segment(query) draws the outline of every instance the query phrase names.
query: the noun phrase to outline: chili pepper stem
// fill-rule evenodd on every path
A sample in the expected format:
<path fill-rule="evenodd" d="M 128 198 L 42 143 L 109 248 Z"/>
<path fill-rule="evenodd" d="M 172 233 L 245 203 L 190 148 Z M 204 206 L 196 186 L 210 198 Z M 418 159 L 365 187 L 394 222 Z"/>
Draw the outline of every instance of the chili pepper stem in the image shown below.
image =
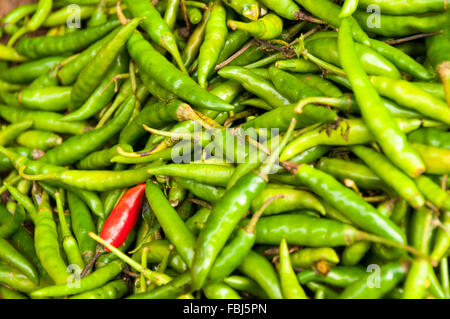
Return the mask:
<path fill-rule="evenodd" d="M 121 5 L 121 1 L 118 1 L 116 4 L 116 13 L 122 25 L 123 25 L 127 24 L 128 20 L 125 16 L 122 10 Z"/>
<path fill-rule="evenodd" d="M 27 29 L 25 25 L 24 26 L 17 30 L 12 36 L 9 40 L 7 44 L 8 47 L 13 47 L 15 42 L 21 37 L 26 34 L 28 30 Z"/>
<path fill-rule="evenodd" d="M 330 97 L 307 97 L 307 98 L 300 100 L 296 105 L 294 112 L 299 113 L 299 114 L 303 113 L 303 109 L 306 105 L 315 103 L 327 105 L 331 105 L 331 106 L 335 103 L 340 101 L 336 98 Z"/>
<path fill-rule="evenodd" d="M 378 236 L 360 231 L 359 233 L 358 231 L 358 240 L 365 240 L 382 244 L 393 247 L 396 247 L 402 249 L 411 253 L 421 258 L 423 258 L 429 260 L 429 257 L 424 254 L 415 248 L 410 246 L 398 243 Z"/>
<path fill-rule="evenodd" d="M 172 278 L 162 273 L 154 272 L 149 269 L 144 267 L 123 253 L 112 245 L 107 242 L 95 234 L 89 231 L 89 236 L 96 241 L 106 247 L 117 256 L 136 270 L 144 274 L 145 277 L 153 282 L 153 281 L 158 285 L 163 285 L 168 283 Z"/>
<path fill-rule="evenodd" d="M 297 122 L 297 118 L 292 118 L 289 126 L 287 131 L 280 144 L 278 147 L 278 151 L 277 152 L 273 152 L 266 161 L 262 164 L 260 168 L 260 172 L 265 175 L 269 173 L 275 163 L 279 158 L 280 153 L 291 138 L 293 134 Z"/>
<path fill-rule="evenodd" d="M 51 178 L 52 174 L 51 173 L 43 174 L 30 175 L 25 173 L 26 165 L 22 165 L 18 170 L 19 175 L 23 178 L 27 180 L 37 181 L 42 180 L 49 178 Z"/>
<path fill-rule="evenodd" d="M 148 132 L 152 134 L 168 137 L 169 137 L 174 140 L 185 139 L 191 139 L 195 138 L 194 135 L 195 134 L 176 132 L 171 132 L 155 129 L 151 128 L 144 124 L 143 123 L 143 128 Z"/>
<path fill-rule="evenodd" d="M 158 152 L 156 151 L 154 151 L 158 146 L 149 151 L 143 152 L 128 152 L 124 150 L 123 149 L 122 147 L 118 146 L 116 150 L 118 155 L 129 158 L 137 158 L 147 156 L 153 154 Z"/>
<path fill-rule="evenodd" d="M 244 228 L 246 232 L 250 233 L 254 233 L 256 225 L 259 219 L 262 215 L 267 207 L 274 201 L 277 199 L 284 198 L 284 195 L 280 194 L 277 195 L 272 197 L 267 200 L 253 215 L 249 223 Z"/>
<path fill-rule="evenodd" d="M 254 39 L 250 41 L 240 49 L 228 58 L 222 62 L 216 65 L 215 68 L 216 71 L 222 68 L 230 63 L 240 55 L 243 53 L 253 45 L 255 44 L 255 40 Z"/>
<path fill-rule="evenodd" d="M 125 79 L 130 77 L 130 74 L 128 73 L 124 73 L 126 74 L 119 74 L 111 78 L 110 82 L 105 86 L 104 86 L 100 92 L 100 95 L 102 95 L 111 84 L 114 83 L 115 87 L 115 90 L 114 90 L 117 94 L 118 90 L 118 80 L 121 79 Z"/>
<path fill-rule="evenodd" d="M 99 248 L 100 249 L 97 249 L 94 255 L 88 262 L 84 268 L 80 275 L 80 279 L 81 278 L 88 274 L 91 268 L 95 263 L 100 256 L 105 252 L 103 249 Z"/>

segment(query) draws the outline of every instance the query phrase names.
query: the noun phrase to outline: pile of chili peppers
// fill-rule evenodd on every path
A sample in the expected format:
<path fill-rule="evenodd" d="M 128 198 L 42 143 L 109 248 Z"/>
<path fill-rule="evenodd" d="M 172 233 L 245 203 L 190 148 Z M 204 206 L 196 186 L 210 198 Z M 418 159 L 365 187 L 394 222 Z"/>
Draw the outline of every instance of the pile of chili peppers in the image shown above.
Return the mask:
<path fill-rule="evenodd" d="M 3 127 L 0 132 L 0 294 L 1 298 L 146 299 L 239 299 L 243 298 L 306 299 L 388 298 L 393 299 L 450 299 L 449 260 L 450 236 L 450 60 L 450 14 L 447 0 L 346 0 L 341 2 L 328 0 L 122 0 L 41 0 L 18 7 L 0 19 L 0 115 Z"/>

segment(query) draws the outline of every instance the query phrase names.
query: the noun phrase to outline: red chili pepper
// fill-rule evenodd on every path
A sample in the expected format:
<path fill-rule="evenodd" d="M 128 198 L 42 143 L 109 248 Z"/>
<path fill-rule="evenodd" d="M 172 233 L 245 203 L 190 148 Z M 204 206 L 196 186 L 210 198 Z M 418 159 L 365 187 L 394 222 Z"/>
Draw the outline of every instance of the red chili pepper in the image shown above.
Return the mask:
<path fill-rule="evenodd" d="M 117 248 L 125 241 L 129 233 L 136 223 L 138 219 L 143 202 L 145 191 L 145 184 L 140 184 L 128 190 L 120 199 L 106 220 L 101 232 L 100 237 Z"/>

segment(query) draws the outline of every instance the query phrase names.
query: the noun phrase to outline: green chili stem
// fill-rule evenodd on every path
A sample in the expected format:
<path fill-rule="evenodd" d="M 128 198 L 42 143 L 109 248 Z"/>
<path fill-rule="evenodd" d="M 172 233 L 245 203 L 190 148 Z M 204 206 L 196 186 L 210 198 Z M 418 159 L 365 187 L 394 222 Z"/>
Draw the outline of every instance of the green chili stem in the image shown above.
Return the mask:
<path fill-rule="evenodd" d="M 95 234 L 89 231 L 89 236 L 99 243 L 106 247 L 117 256 L 122 260 L 128 264 L 133 268 L 141 273 L 143 273 L 145 277 L 153 282 L 153 281 L 158 285 L 162 285 L 166 284 L 171 281 L 172 278 L 162 273 L 151 271 L 150 269 L 143 267 L 138 263 L 104 240 Z"/>
<path fill-rule="evenodd" d="M 292 119 L 289 126 L 287 131 L 280 144 L 277 148 L 277 151 L 273 152 L 261 166 L 260 171 L 263 174 L 268 175 L 276 161 L 278 160 L 280 152 L 282 151 L 291 138 L 293 134 L 297 122 L 297 118 L 292 118 Z"/>
<path fill-rule="evenodd" d="M 402 249 L 411 253 L 419 257 L 429 260 L 429 257 L 424 254 L 415 248 L 410 246 L 398 243 L 378 236 L 371 234 L 363 232 L 359 232 L 358 235 L 358 240 L 365 240 L 382 244 L 393 247 L 396 247 Z"/>
<path fill-rule="evenodd" d="M 284 195 L 280 194 L 279 194 L 270 198 L 266 201 L 264 203 L 253 215 L 250 221 L 244 228 L 246 232 L 251 233 L 255 233 L 255 228 L 257 223 L 259 219 L 262 215 L 267 207 L 275 200 L 280 198 L 284 198 Z"/>

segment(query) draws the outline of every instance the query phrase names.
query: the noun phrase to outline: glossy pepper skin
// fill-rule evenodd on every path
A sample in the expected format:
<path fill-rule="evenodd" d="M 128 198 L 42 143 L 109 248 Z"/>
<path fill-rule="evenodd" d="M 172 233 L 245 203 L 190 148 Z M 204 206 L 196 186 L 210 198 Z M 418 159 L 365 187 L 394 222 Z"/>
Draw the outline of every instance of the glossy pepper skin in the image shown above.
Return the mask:
<path fill-rule="evenodd" d="M 401 74 L 394 64 L 371 48 L 359 43 L 355 43 L 355 49 L 358 57 L 365 72 L 370 75 L 382 75 L 392 78 L 401 79 Z M 339 52 L 337 46 L 337 38 L 333 37 L 326 38 L 321 38 L 310 41 L 305 44 L 306 49 L 313 55 L 318 57 L 328 62 L 341 67 Z"/>
<path fill-rule="evenodd" d="M 117 33 L 113 37 L 111 40 L 104 44 L 93 58 L 87 64 L 80 73 L 72 88 L 69 109 L 73 111 L 77 109 L 85 102 L 102 80 L 107 71 L 112 64 L 116 57 L 124 47 L 139 23 L 140 19 L 134 19 L 129 21 L 126 25 L 121 26 Z"/>
<path fill-rule="evenodd" d="M 417 153 L 408 143 L 405 134 L 400 130 L 399 126 L 384 107 L 378 94 L 360 64 L 357 57 L 352 36 L 351 25 L 348 17 L 342 21 L 338 39 L 338 48 L 340 55 L 341 63 L 352 85 L 363 118 L 366 124 L 378 143 L 390 160 L 411 177 L 417 177 L 425 171 L 425 166 L 423 161 Z"/>
<path fill-rule="evenodd" d="M 374 207 L 366 202 L 358 195 L 353 191 L 345 187 L 329 175 L 305 164 L 301 164 L 295 172 L 297 179 L 310 188 L 317 194 L 330 204 L 340 211 L 356 225 L 362 229 L 378 235 L 404 244 L 406 241 L 405 234 L 389 219 L 380 215 Z"/>
<path fill-rule="evenodd" d="M 220 2 L 215 2 L 212 8 L 206 25 L 204 39 L 203 43 L 200 49 L 198 60 L 198 82 L 200 86 L 205 88 L 207 85 L 207 81 L 219 57 L 221 51 L 224 46 L 228 32 L 226 25 L 226 10 Z"/>
<path fill-rule="evenodd" d="M 176 68 L 151 46 L 149 42 L 144 39 L 142 35 L 138 33 L 134 33 L 128 41 L 128 50 L 130 55 L 136 62 L 142 72 L 147 74 L 153 78 L 156 82 L 167 90 L 175 94 L 180 98 L 185 100 L 194 106 L 209 109 L 221 111 L 230 111 L 234 107 L 225 102 L 221 99 L 211 94 L 199 86 L 188 76 Z"/>
<path fill-rule="evenodd" d="M 140 22 L 141 27 L 145 30 L 152 40 L 166 49 L 172 55 L 178 66 L 184 73 L 187 73 L 179 52 L 174 35 L 166 22 L 152 4 L 151 2 L 143 0 L 124 0 L 128 8 L 134 17 L 146 17 Z"/>
<path fill-rule="evenodd" d="M 446 0 L 433 0 L 429 1 L 417 0 L 401 1 L 397 0 L 393 1 L 385 0 L 359 0 L 358 7 L 365 8 L 370 4 L 374 4 L 379 6 L 382 12 L 386 14 L 393 15 L 414 15 L 423 13 L 436 12 L 442 12 L 446 10 Z"/>
<path fill-rule="evenodd" d="M 450 28 L 447 22 L 447 26 L 442 34 L 438 34 L 426 39 L 427 56 L 430 62 L 434 69 L 438 74 L 444 86 L 446 102 L 450 105 Z"/>
<path fill-rule="evenodd" d="M 450 133 L 439 129 L 433 128 L 421 128 L 408 134 L 408 141 L 412 143 L 418 143 L 427 145 L 441 148 L 450 149 Z"/>
<path fill-rule="evenodd" d="M 373 273 L 369 272 L 358 280 L 349 286 L 340 294 L 339 299 L 379 299 L 389 292 L 394 288 L 404 279 L 408 269 L 407 266 L 399 262 L 391 262 L 380 267 L 379 288 L 375 289 L 371 288 L 373 283 L 367 278 Z"/>
<path fill-rule="evenodd" d="M 256 196 L 266 185 L 266 180 L 254 173 L 249 173 L 238 181 L 216 204 L 208 219 L 207 227 L 200 233 L 193 264 L 192 269 L 193 282 L 197 288 L 203 285 L 215 259 L 239 220 L 243 217 L 249 208 L 251 202 Z M 216 231 L 220 229 L 220 232 Z"/>
<path fill-rule="evenodd" d="M 65 54 L 83 49 L 102 37 L 120 24 L 119 20 L 111 20 L 99 26 L 78 31 L 60 36 L 52 37 L 35 37 L 25 38 L 19 41 L 17 47 L 18 52 L 32 59 L 54 55 Z"/>
<path fill-rule="evenodd" d="M 140 211 L 142 206 L 145 193 L 145 184 L 140 184 L 128 190 L 120 199 L 106 220 L 99 237 L 104 239 L 115 247 L 119 247 L 126 239 L 129 233 L 136 223 L 140 214 Z"/>
<path fill-rule="evenodd" d="M 241 30 L 246 31 L 252 36 L 258 39 L 264 40 L 268 40 L 273 39 L 277 37 L 281 34 L 283 27 L 283 20 L 274 13 L 270 13 L 257 20 L 246 23 L 238 21 L 232 20 L 228 20 L 227 26 L 235 30 Z"/>
<path fill-rule="evenodd" d="M 423 80 L 429 80 L 433 78 L 433 75 L 428 72 L 425 67 L 403 52 L 395 47 L 375 39 L 369 38 L 355 20 L 352 20 L 352 26 L 353 36 L 356 41 L 367 46 L 368 46 L 391 61 L 398 69 Z M 329 0 L 297 0 L 297 2 L 310 12 L 316 16 L 337 28 L 339 28 L 342 20 L 339 16 L 341 7 Z"/>

